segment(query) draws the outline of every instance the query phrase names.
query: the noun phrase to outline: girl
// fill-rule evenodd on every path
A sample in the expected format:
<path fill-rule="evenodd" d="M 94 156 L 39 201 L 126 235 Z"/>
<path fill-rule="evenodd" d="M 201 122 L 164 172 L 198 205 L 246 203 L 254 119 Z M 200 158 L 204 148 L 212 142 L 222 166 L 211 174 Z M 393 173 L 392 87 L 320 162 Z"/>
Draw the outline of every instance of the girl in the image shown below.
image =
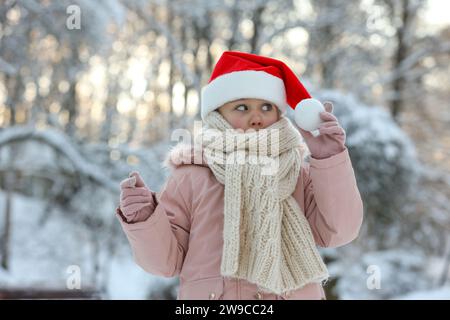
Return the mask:
<path fill-rule="evenodd" d="M 215 131 L 214 140 L 204 131 L 199 135 L 195 146 L 178 145 L 173 148 L 166 159 L 166 164 L 173 172 L 158 195 L 147 187 L 137 171 L 121 182 L 121 197 L 117 215 L 131 246 L 136 263 L 149 273 L 167 277 L 180 276 L 178 299 L 326 299 L 322 284 L 328 277 L 328 271 L 315 246 L 334 247 L 345 245 L 357 237 L 362 221 L 363 207 L 345 141 L 345 133 L 332 113 L 332 104 L 325 103 L 325 111 L 320 114 L 322 120 L 319 137 L 294 126 L 285 115 L 287 107 L 295 108 L 300 101 L 311 97 L 292 71 L 282 61 L 246 53 L 227 51 L 220 58 L 207 85 L 202 89 L 201 115 L 207 129 Z M 263 173 L 265 166 L 247 161 L 255 154 L 276 162 L 276 171 Z M 302 136 L 311 154 L 309 164 L 303 161 L 304 146 Z M 244 156 L 245 162 L 229 161 L 238 152 Z M 269 132 L 277 133 L 269 137 Z"/>

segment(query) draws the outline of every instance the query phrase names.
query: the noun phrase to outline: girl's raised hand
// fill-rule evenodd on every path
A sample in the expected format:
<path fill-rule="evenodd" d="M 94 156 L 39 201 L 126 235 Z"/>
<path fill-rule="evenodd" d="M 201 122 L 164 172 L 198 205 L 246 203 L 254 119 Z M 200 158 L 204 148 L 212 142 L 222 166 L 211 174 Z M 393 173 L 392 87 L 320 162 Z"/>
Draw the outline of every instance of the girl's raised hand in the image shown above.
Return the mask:
<path fill-rule="evenodd" d="M 144 221 L 150 217 L 154 210 L 156 205 L 153 196 L 154 193 L 147 187 L 138 172 L 134 171 L 130 173 L 129 177 L 123 180 L 120 184 L 121 191 L 120 198 L 120 209 L 128 222 L 134 223 Z"/>
<path fill-rule="evenodd" d="M 325 101 L 324 105 L 326 112 L 321 112 L 320 115 L 322 122 L 318 128 L 320 135 L 316 137 L 309 132 L 298 127 L 311 153 L 311 156 L 316 159 L 324 159 L 337 154 L 345 150 L 345 143 L 346 135 L 344 129 L 339 125 L 338 120 L 332 113 L 333 107 L 332 103 Z"/>

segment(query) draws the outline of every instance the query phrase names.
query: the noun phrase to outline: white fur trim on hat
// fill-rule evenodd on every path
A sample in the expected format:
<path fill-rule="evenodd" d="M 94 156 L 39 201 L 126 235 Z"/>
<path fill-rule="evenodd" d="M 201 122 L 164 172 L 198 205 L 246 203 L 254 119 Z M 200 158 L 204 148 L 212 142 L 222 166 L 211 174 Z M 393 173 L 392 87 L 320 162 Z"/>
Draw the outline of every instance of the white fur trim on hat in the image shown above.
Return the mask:
<path fill-rule="evenodd" d="M 266 72 L 249 70 L 247 71 L 237 71 L 225 74 L 218 77 L 202 88 L 201 97 L 201 116 L 203 120 L 208 113 L 215 110 L 224 104 L 238 99 L 251 98 L 267 100 L 275 104 L 279 108 L 282 113 L 285 113 L 287 106 L 285 89 L 283 80 Z"/>

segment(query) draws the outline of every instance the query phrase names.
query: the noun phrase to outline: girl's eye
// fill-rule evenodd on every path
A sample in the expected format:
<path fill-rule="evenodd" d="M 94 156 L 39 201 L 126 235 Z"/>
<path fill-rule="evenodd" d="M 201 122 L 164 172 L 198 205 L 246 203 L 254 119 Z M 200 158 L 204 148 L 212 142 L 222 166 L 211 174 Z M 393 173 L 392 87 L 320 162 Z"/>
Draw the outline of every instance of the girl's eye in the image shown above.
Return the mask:
<path fill-rule="evenodd" d="M 248 109 L 246 105 L 242 104 L 243 105 L 239 105 L 234 109 L 237 110 L 242 111 L 246 111 Z"/>
<path fill-rule="evenodd" d="M 264 104 L 262 107 L 263 111 L 268 111 L 272 110 L 272 105 L 270 104 Z"/>

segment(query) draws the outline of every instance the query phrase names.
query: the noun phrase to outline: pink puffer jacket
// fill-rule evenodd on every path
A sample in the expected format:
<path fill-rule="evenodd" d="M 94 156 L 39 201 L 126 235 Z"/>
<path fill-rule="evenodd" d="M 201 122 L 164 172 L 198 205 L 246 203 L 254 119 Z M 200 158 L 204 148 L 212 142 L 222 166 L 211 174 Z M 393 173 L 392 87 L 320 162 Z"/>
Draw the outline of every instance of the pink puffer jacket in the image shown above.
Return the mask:
<path fill-rule="evenodd" d="M 136 263 L 151 274 L 167 277 L 179 276 L 180 284 L 177 299 L 326 299 L 321 284 L 313 283 L 295 291 L 288 296 L 258 292 L 256 285 L 244 280 L 230 280 L 221 276 L 220 269 L 223 242 L 222 233 L 223 228 L 224 186 L 218 182 L 210 169 L 205 165 L 196 165 L 192 164 L 178 165 L 184 161 L 176 158 L 181 150 L 173 149 L 171 155 L 173 171 L 171 175 L 156 198 L 158 202 L 152 215 L 144 222 L 127 223 L 118 207 L 116 214 L 130 243 Z M 357 237 L 363 220 L 363 205 L 348 152 L 347 148 L 343 152 L 326 159 L 317 160 L 313 158 L 303 164 L 293 196 L 298 202 L 309 222 L 317 245 L 321 247 L 338 247 L 349 243 Z"/>

